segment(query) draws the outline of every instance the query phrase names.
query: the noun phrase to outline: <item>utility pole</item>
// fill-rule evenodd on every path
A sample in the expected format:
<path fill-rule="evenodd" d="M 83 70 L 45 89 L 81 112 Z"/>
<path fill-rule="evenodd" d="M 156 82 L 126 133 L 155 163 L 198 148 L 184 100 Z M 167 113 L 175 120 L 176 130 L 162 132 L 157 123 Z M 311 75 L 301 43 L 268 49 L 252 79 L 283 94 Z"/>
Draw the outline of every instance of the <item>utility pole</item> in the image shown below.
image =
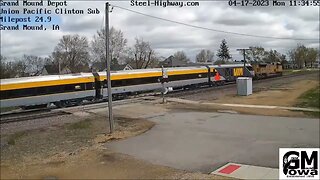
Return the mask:
<path fill-rule="evenodd" d="M 165 95 L 164 90 L 165 92 L 164 79 L 164 68 L 165 67 L 161 66 L 162 72 L 162 77 L 161 81 L 162 89 L 161 93 L 162 95 L 162 102 L 164 105 L 165 101 Z"/>
<path fill-rule="evenodd" d="M 60 58 L 58 58 L 58 63 L 59 75 L 61 75 L 61 69 Z"/>
<path fill-rule="evenodd" d="M 243 52 L 244 64 L 244 69 L 243 69 L 245 73 L 246 63 L 246 51 L 251 50 L 252 49 L 247 49 L 249 48 L 245 49 L 237 49 L 237 51 L 242 51 Z"/>
<path fill-rule="evenodd" d="M 111 5 L 107 2 L 105 6 L 105 30 L 106 42 L 105 40 L 106 46 L 106 64 L 107 68 L 106 72 L 107 76 L 106 75 L 107 80 L 107 84 L 108 100 L 108 107 L 109 117 L 110 133 L 113 133 L 114 129 L 114 125 L 112 109 L 112 93 L 111 80 L 110 63 L 109 46 L 109 5 Z"/>

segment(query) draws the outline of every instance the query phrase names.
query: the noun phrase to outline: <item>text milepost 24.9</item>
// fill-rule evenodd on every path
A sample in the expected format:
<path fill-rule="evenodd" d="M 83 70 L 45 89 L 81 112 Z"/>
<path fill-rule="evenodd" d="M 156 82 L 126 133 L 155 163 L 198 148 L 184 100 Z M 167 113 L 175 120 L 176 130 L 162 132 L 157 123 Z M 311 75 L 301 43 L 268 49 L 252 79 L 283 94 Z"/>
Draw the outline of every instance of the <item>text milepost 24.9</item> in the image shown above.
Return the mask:
<path fill-rule="evenodd" d="M 10 0 L 0 0 L 0 15 L 1 13 L 0 22 L 0 30 L 60 30 L 61 22 L 61 15 L 72 15 L 76 16 L 88 14 L 89 15 L 97 15 L 103 12 L 96 7 L 89 7 L 85 9 L 77 9 L 68 7 L 70 3 L 65 0 L 61 1 L 53 1 L 49 0 L 47 1 L 41 0 L 35 1 L 37 0 L 18 0 L 14 1 Z"/>

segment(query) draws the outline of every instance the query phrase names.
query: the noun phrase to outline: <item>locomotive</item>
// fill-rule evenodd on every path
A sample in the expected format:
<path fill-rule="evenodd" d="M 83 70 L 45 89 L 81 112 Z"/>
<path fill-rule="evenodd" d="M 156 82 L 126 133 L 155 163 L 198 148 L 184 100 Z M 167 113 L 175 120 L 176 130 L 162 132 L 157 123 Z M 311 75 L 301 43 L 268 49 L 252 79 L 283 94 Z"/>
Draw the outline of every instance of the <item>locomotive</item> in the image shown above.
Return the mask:
<path fill-rule="evenodd" d="M 270 77 L 281 76 L 282 74 L 283 69 L 282 68 L 282 64 L 278 62 L 274 62 L 276 63 L 265 63 L 253 64 L 252 66 L 254 70 L 255 74 L 254 78 L 257 79 L 261 79 Z"/>

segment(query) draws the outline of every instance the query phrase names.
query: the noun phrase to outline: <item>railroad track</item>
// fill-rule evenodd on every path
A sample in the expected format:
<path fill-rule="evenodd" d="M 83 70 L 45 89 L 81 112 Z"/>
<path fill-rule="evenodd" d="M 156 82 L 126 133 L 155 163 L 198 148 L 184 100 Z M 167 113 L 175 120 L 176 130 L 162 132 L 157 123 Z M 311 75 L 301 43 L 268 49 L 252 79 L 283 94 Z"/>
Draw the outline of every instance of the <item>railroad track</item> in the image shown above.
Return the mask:
<path fill-rule="evenodd" d="M 57 116 L 68 115 L 72 114 L 75 112 L 81 111 L 83 112 L 92 110 L 97 109 L 109 107 L 107 102 L 100 102 L 100 103 L 81 105 L 83 106 L 77 106 L 62 108 L 53 108 L 39 109 L 24 111 L 17 111 L 17 112 L 1 114 L 0 117 L 0 124 L 4 124 L 8 123 L 26 121 L 43 118 L 53 117 Z M 121 100 L 114 101 L 113 105 L 116 106 L 123 105 L 129 103 L 135 103 L 145 101 L 146 96 L 141 96 L 143 97 L 129 99 Z"/>
<path fill-rule="evenodd" d="M 71 114 L 80 110 L 83 111 L 87 111 L 95 109 L 104 108 L 108 106 L 108 102 L 100 102 L 96 103 L 89 103 L 79 106 L 68 107 L 63 109 L 59 108 L 51 108 L 39 109 L 23 111 L 16 111 L 12 112 L 4 113 L 0 115 L 0 124 L 10 123 L 14 122 L 25 121 L 42 118 L 46 118 L 51 117 Z M 233 82 L 220 86 L 214 86 L 210 87 L 206 86 L 200 87 L 198 89 L 178 90 L 169 93 L 165 97 L 178 97 L 195 94 L 203 93 L 217 89 L 230 89 L 235 87 L 237 85 Z M 135 103 L 145 101 L 147 97 L 159 97 L 162 93 L 156 92 L 150 93 L 140 94 L 124 100 L 118 100 L 114 101 L 113 105 L 115 106 L 122 105 L 128 103 Z M 289 75 L 270 78 L 257 80 L 254 81 L 256 84 L 259 83 L 277 80 L 278 79 L 283 79 L 301 76 L 308 74 L 316 73 L 314 72 L 309 72 L 307 73 L 291 74 Z"/>
<path fill-rule="evenodd" d="M 9 115 L 1 115 L 1 119 L 0 124 L 4 124 L 9 123 L 23 121 L 33 120 L 35 119 L 51 117 L 65 115 L 71 114 L 71 113 L 63 111 L 49 111 L 45 110 L 47 111 L 35 111 L 27 113 L 18 113 L 14 114 L 17 116 Z"/>

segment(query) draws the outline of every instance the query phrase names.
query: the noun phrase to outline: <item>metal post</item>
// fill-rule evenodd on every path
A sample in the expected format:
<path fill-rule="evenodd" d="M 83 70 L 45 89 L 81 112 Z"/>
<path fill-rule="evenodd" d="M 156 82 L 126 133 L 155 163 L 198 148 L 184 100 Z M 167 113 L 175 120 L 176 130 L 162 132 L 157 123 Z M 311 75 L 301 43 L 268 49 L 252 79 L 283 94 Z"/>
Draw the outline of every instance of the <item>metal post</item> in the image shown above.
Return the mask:
<path fill-rule="evenodd" d="M 245 49 L 243 50 L 244 62 L 244 72 L 246 67 L 246 65 L 245 67 L 246 61 L 245 56 L 246 58 L 245 53 Z"/>
<path fill-rule="evenodd" d="M 109 46 L 109 4 L 107 1 L 105 9 L 105 32 L 106 42 L 105 40 L 106 46 L 106 61 L 107 71 L 106 69 L 107 77 L 106 75 L 107 81 L 108 101 L 109 122 L 110 128 L 110 133 L 113 133 L 114 129 L 114 125 L 112 109 L 112 95 L 111 80 L 110 63 Z"/>
<path fill-rule="evenodd" d="M 161 81 L 162 87 L 162 92 L 161 90 L 162 98 L 162 103 L 164 104 L 165 103 L 165 99 L 164 88 L 165 88 L 164 83 L 164 69 L 162 65 L 161 69 L 162 67 L 162 83 Z"/>

